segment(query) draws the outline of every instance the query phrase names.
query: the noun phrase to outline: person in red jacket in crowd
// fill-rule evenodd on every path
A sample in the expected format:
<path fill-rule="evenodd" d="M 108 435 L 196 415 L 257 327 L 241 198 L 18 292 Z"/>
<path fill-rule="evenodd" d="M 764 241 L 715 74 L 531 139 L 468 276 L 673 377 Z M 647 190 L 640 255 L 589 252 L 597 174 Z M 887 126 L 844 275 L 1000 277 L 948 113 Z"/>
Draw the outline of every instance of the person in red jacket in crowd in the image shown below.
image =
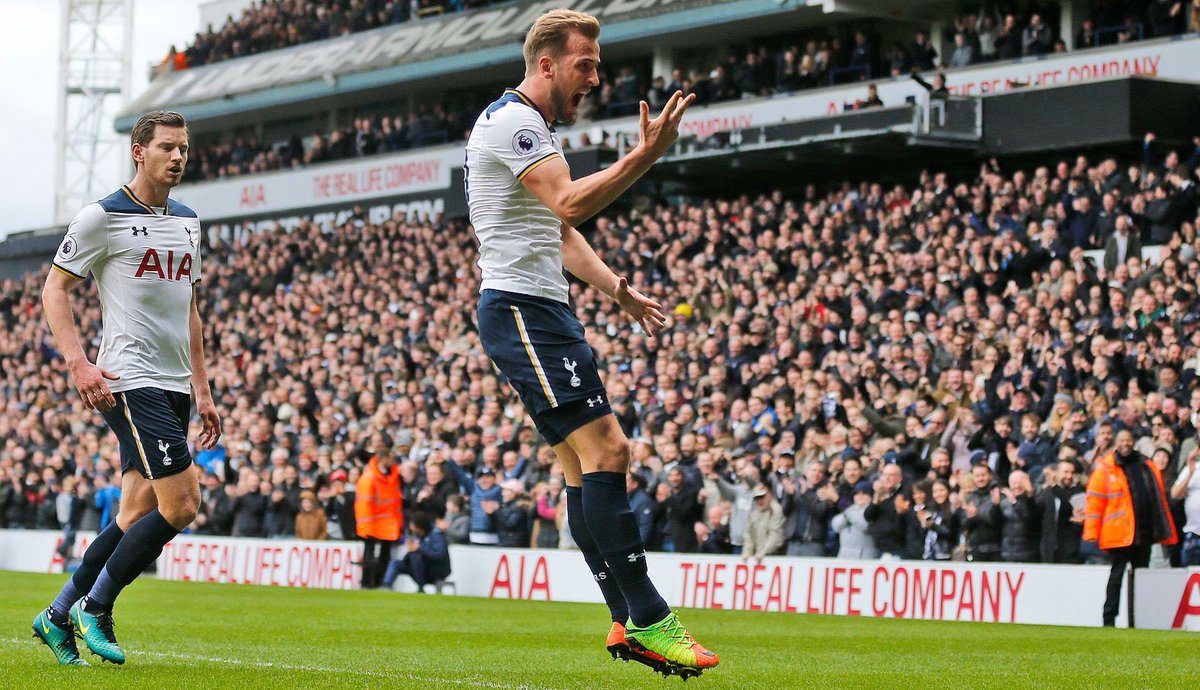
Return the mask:
<path fill-rule="evenodd" d="M 385 450 L 372 457 L 356 484 L 355 513 L 358 536 L 364 540 L 362 588 L 369 589 L 381 586 L 391 555 L 393 544 L 402 536 L 403 524 L 401 490 L 399 470 L 390 452 Z"/>
<path fill-rule="evenodd" d="M 1087 488 L 1087 503 L 1083 540 L 1097 542 L 1100 549 L 1107 551 L 1113 560 L 1103 612 L 1103 623 L 1107 628 L 1115 625 L 1123 576 L 1128 565 L 1134 569 L 1148 567 L 1151 547 L 1154 543 L 1172 544 L 1176 543 L 1176 533 L 1160 471 L 1152 462 L 1134 450 L 1134 435 L 1129 429 L 1123 429 L 1117 435 L 1114 450 L 1098 459 Z M 1129 627 L 1135 626 L 1132 607 L 1133 577 L 1131 572 L 1129 596 Z"/>

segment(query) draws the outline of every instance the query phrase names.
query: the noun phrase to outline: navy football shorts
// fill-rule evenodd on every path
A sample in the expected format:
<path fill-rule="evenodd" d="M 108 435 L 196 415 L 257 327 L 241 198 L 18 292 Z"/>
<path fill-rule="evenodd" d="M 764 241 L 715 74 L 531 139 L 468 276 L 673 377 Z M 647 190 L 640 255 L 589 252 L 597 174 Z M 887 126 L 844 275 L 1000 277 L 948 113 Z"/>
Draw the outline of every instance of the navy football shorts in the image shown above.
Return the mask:
<path fill-rule="evenodd" d="M 483 347 L 496 366 L 517 392 L 541 436 L 552 446 L 564 442 L 569 434 L 588 423 L 611 413 L 611 406 L 599 373 L 594 353 L 586 341 L 583 327 L 568 305 L 554 300 L 497 290 L 482 290 L 478 311 L 480 336 Z"/>
<path fill-rule="evenodd" d="M 123 473 L 134 469 L 147 479 L 160 479 L 184 471 L 193 464 L 187 441 L 187 432 L 191 406 L 190 395 L 174 391 L 148 387 L 113 393 L 117 403 L 113 409 L 102 413 L 106 422 L 118 439 Z"/>

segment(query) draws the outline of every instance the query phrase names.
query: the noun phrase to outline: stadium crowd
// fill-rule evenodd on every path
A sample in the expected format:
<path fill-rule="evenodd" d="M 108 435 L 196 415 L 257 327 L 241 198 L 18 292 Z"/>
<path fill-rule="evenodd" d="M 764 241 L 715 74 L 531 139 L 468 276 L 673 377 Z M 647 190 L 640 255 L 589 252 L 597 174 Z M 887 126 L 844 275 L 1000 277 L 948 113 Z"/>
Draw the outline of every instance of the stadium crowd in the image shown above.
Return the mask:
<path fill-rule="evenodd" d="M 1134 433 L 1136 449 L 1163 468 L 1184 546 L 1156 554 L 1160 561 L 1200 563 L 1200 376 L 1200 246 L 1195 169 L 1200 150 L 1166 151 L 1148 134 L 1143 160 L 1127 165 L 1083 158 L 1025 171 L 984 164 L 974 179 L 952 180 L 937 172 L 889 189 L 872 182 L 732 199 L 696 199 L 598 217 L 590 233 L 598 252 L 620 273 L 670 307 L 673 322 L 657 339 L 648 339 L 595 289 L 573 283 L 572 296 L 602 368 L 618 420 L 632 440 L 628 490 L 647 545 L 659 550 L 824 556 L 1072 562 L 1104 558 L 1081 540 L 1079 498 L 1085 478 L 1122 429 Z M 371 458 L 398 464 L 405 521 L 438 525 L 451 542 L 569 548 L 560 467 L 480 348 L 473 323 L 478 281 L 473 235 L 463 220 L 369 223 L 360 216 L 336 228 L 301 227 L 210 241 L 201 291 L 213 389 L 226 431 L 218 449 L 197 454 L 204 500 L 192 531 L 250 537 L 355 538 L 354 496 Z M 38 296 L 45 272 L 3 283 L 0 295 L 0 528 L 94 529 L 112 519 L 119 496 L 117 441 L 75 395 L 43 320 Z M 77 313 L 92 348 L 98 341 L 100 314 L 94 291 L 85 290 Z M 1145 262 L 1142 247 L 1160 245 Z"/>
<path fill-rule="evenodd" d="M 844 35 L 831 35 L 824 27 L 798 36 L 779 37 L 729 52 L 724 59 L 710 53 L 675 67 L 669 74 L 651 76 L 645 61 L 602 66 L 602 81 L 579 108 L 581 122 L 635 114 L 641 98 L 657 109 L 676 89 L 695 94 L 700 104 L 792 92 L 841 82 L 957 68 L 981 62 L 1066 51 L 1066 44 L 1037 8 L 1017 12 L 999 8 L 994 11 L 966 13 L 956 18 L 945 34 L 949 52 L 940 56 L 927 33 L 917 32 L 908 43 L 897 41 L 885 48 L 870 30 L 845 28 Z M 294 169 L 321 162 L 386 153 L 465 139 L 474 118 L 502 88 L 498 85 L 430 105 L 426 102 L 402 113 L 385 107 L 354 117 L 352 123 L 326 132 L 294 133 L 284 141 L 265 141 L 244 137 L 196 147 L 186 181 L 195 182 L 282 169 Z M 210 29 L 183 53 L 172 52 L 167 59 L 171 64 L 202 64 L 227 57 L 292 45 L 316 27 L 315 39 L 404 20 L 409 3 L 351 0 L 348 8 L 294 0 L 278 0 L 251 6 L 239 21 L 231 18 L 219 33 Z M 1200 30 L 1200 0 L 1191 0 L 1191 4 L 1155 2 L 1096 2 L 1074 42 L 1080 48 Z"/>
<path fill-rule="evenodd" d="M 210 24 L 204 32 L 197 32 L 191 44 L 181 51 L 172 47 L 163 66 L 178 70 L 288 47 L 490 4 L 487 0 L 260 0 L 250 3 L 237 19 L 230 13 L 219 30 Z M 988 59 L 1002 59 L 1067 50 L 1056 29 L 1058 4 L 1049 2 L 1000 2 L 996 3 L 963 3 L 972 9 L 958 16 L 946 33 L 947 43 L 953 44 L 956 57 L 946 56 L 945 63 L 955 66 Z M 1075 40 L 1075 48 L 1200 31 L 1200 4 L 1193 0 L 1093 0 Z M 829 39 L 831 53 L 847 66 L 877 64 L 877 42 L 863 35 L 861 42 L 857 35 L 851 40 Z M 917 42 L 918 56 L 911 56 L 911 47 L 898 44 L 889 49 L 887 59 L 893 61 L 896 49 L 910 54 L 903 62 L 928 55 L 932 48 Z M 973 51 L 970 56 L 961 51 L 964 43 Z"/>

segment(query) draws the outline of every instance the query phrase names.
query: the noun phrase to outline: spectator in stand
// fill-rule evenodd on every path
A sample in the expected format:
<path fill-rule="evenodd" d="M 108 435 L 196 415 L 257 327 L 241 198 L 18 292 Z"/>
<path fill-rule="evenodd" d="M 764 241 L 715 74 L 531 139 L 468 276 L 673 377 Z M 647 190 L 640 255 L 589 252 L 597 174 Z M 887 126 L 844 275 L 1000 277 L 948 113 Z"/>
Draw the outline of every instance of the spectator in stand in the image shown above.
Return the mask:
<path fill-rule="evenodd" d="M 878 95 L 878 91 L 875 84 L 870 84 L 868 87 L 866 99 L 860 103 L 858 107 L 861 109 L 879 107 L 883 107 L 884 104 Z"/>
<path fill-rule="evenodd" d="M 952 505 L 950 486 L 946 480 L 939 478 L 928 482 L 927 489 L 928 498 L 922 508 L 916 511 L 917 522 L 923 530 L 922 549 L 921 557 L 926 560 L 951 560 L 959 543 L 961 531 L 959 512 Z"/>
<path fill-rule="evenodd" d="M 698 488 L 685 480 L 681 469 L 677 466 L 668 470 L 666 482 L 660 482 L 656 489 L 657 496 L 654 517 L 657 534 L 651 543 L 657 543 L 659 550 L 671 552 L 695 552 L 698 548 L 694 527 L 695 523 L 703 519 L 702 507 L 698 499 Z"/>
<path fill-rule="evenodd" d="M 931 44 L 925 31 L 918 31 L 908 49 L 908 64 L 913 71 L 930 71 L 935 69 L 938 54 Z"/>
<path fill-rule="evenodd" d="M 886 465 L 873 485 L 874 496 L 871 503 L 863 512 L 868 524 L 868 532 L 881 556 L 885 558 L 901 558 L 906 550 L 907 528 L 902 516 L 911 505 L 911 496 L 904 495 L 901 484 L 901 475 L 898 465 Z"/>
<path fill-rule="evenodd" d="M 557 477 L 553 477 L 547 482 L 540 482 L 533 487 L 532 493 L 534 504 L 531 510 L 533 522 L 532 533 L 532 545 L 536 548 L 553 549 L 558 548 L 560 536 L 557 524 L 560 501 L 563 495 L 563 488 L 562 481 Z"/>
<path fill-rule="evenodd" d="M 531 546 L 531 532 L 530 503 L 526 500 L 523 483 L 517 479 L 507 479 L 501 485 L 501 503 L 495 513 L 495 520 L 497 527 L 498 545 L 504 547 L 520 547 L 527 548 Z"/>
<path fill-rule="evenodd" d="M 1017 25 L 1015 15 L 1009 14 L 1004 17 L 1003 23 L 999 31 L 995 42 L 996 58 L 1002 60 L 1008 60 L 1022 56 L 1022 33 Z"/>
<path fill-rule="evenodd" d="M 976 28 L 976 39 L 978 43 L 978 60 L 984 62 L 993 60 L 996 56 L 996 42 L 998 34 L 995 18 L 989 14 L 982 13 L 977 17 Z"/>
<path fill-rule="evenodd" d="M 864 76 L 869 79 L 871 70 L 874 63 L 874 52 L 871 46 L 870 41 L 865 32 L 861 31 L 856 31 L 854 35 L 853 44 L 850 50 L 850 55 L 848 63 L 848 67 L 857 68 L 864 70 Z"/>
<path fill-rule="evenodd" d="M 951 68 L 965 67 L 974 63 L 977 59 L 974 46 L 969 43 L 964 33 L 960 32 L 954 35 L 954 47 L 948 65 Z"/>
<path fill-rule="evenodd" d="M 980 562 L 1001 560 L 1003 517 L 1000 506 L 1000 488 L 994 483 L 992 471 L 986 464 L 980 463 L 972 468 L 974 488 L 964 499 L 963 509 L 964 513 L 963 527 L 967 534 L 967 560 Z"/>
<path fill-rule="evenodd" d="M 219 476 L 211 472 L 204 475 L 204 479 L 201 488 L 201 500 L 192 531 L 199 534 L 219 536 L 227 536 L 230 532 L 233 515 L 231 489 L 222 483 Z"/>
<path fill-rule="evenodd" d="M 444 516 L 439 522 L 445 526 L 440 526 L 450 543 L 461 544 L 469 543 L 469 538 L 471 522 L 471 516 L 465 512 L 465 505 L 462 495 L 454 494 L 447 499 Z"/>
<path fill-rule="evenodd" d="M 267 522 L 269 527 L 268 534 L 272 537 L 288 538 L 294 535 L 294 529 L 296 522 L 296 517 L 300 509 L 300 498 L 301 488 L 299 484 L 297 466 L 289 464 L 281 469 L 282 479 L 275 484 L 271 494 L 271 503 L 268 510 Z M 284 451 L 284 458 L 288 454 Z"/>
<path fill-rule="evenodd" d="M 1151 37 L 1159 37 L 1172 35 L 1183 32 L 1187 19 L 1183 0 L 1152 0 L 1148 9 L 1149 23 L 1149 32 Z"/>
<path fill-rule="evenodd" d="M 1107 273 L 1114 273 L 1119 265 L 1123 265 L 1131 258 L 1140 258 L 1142 254 L 1142 244 L 1139 234 L 1130 232 L 1132 225 L 1132 221 L 1128 215 L 1118 215 L 1115 220 L 1113 233 L 1107 239 L 1103 261 L 1103 265 Z"/>
<path fill-rule="evenodd" d="M 799 488 L 784 496 L 784 512 L 787 516 L 785 534 L 787 555 L 813 557 L 827 556 L 826 545 L 829 539 L 830 521 L 835 511 L 839 495 L 835 486 L 828 482 L 826 465 L 816 460 L 810 460 L 806 465 L 804 478 Z"/>
<path fill-rule="evenodd" d="M 1040 561 L 1046 563 L 1077 563 L 1082 562 L 1079 553 L 1084 512 L 1085 488 L 1076 482 L 1077 468 L 1074 460 L 1059 461 L 1055 472 L 1043 473 L 1048 486 L 1035 497 L 1036 511 L 1040 521 Z"/>
<path fill-rule="evenodd" d="M 231 531 L 232 536 L 253 537 L 267 537 L 265 526 L 269 502 L 267 494 L 270 490 L 270 484 L 261 480 L 259 474 L 253 471 L 246 471 L 242 475 L 237 487 L 231 508 L 233 517 Z"/>
<path fill-rule="evenodd" d="M 696 523 L 696 535 L 699 546 L 699 551 L 703 553 L 728 555 L 733 553 L 733 546 L 730 539 L 729 526 L 729 511 L 727 505 L 715 505 L 706 512 L 706 521 Z"/>
<path fill-rule="evenodd" d="M 1051 33 L 1050 27 L 1043 23 L 1041 15 L 1036 12 L 1030 15 L 1029 22 L 1022 33 L 1021 42 L 1022 55 L 1031 56 L 1042 55 L 1052 51 L 1054 40 Z"/>
<path fill-rule="evenodd" d="M 645 478 L 640 474 L 632 472 L 627 475 L 627 493 L 632 511 L 637 521 L 640 536 L 644 544 L 650 544 L 655 542 L 657 538 L 657 532 L 655 526 L 655 501 L 647 494 Z"/>
<path fill-rule="evenodd" d="M 1184 469 L 1171 488 L 1171 497 L 1177 501 L 1182 501 L 1186 520 L 1182 528 L 1182 566 L 1200 566 L 1200 475 L 1197 471 L 1197 463 L 1200 458 L 1200 446 L 1196 446 L 1187 457 Z"/>
<path fill-rule="evenodd" d="M 106 474 L 96 473 L 94 501 L 100 512 L 100 526 L 101 530 L 114 520 L 118 511 L 121 492 L 120 484 L 110 484 Z"/>
<path fill-rule="evenodd" d="M 1008 562 L 1033 562 L 1038 561 L 1040 537 L 1034 509 L 1033 488 L 1030 477 L 1026 472 L 1018 470 L 1009 474 L 1008 487 L 1000 490 L 999 510 L 1002 516 L 1001 560 Z"/>
<path fill-rule="evenodd" d="M 1099 42 L 1094 21 L 1089 17 L 1085 17 L 1079 30 L 1076 34 L 1074 48 L 1079 49 L 1093 48 L 1099 46 Z"/>
<path fill-rule="evenodd" d="M 445 469 L 441 463 L 427 462 L 425 466 L 425 476 L 415 496 L 415 509 L 423 511 L 437 519 L 444 515 L 447 498 L 458 491 L 458 485 L 456 481 L 446 476 Z"/>
<path fill-rule="evenodd" d="M 345 470 L 339 469 L 329 473 L 329 487 L 321 490 L 325 497 L 324 510 L 327 517 L 327 529 L 330 539 L 350 539 L 357 534 L 356 518 L 354 509 L 355 499 L 354 493 L 347 491 L 347 474 Z"/>
<path fill-rule="evenodd" d="M 309 490 L 305 490 L 300 493 L 300 508 L 295 518 L 294 529 L 294 534 L 297 539 L 310 540 L 324 540 L 329 538 L 327 523 L 327 518 L 323 509 L 317 499 L 316 494 Z"/>
<path fill-rule="evenodd" d="M 779 553 L 784 544 L 784 524 L 785 518 L 782 506 L 772 497 L 771 493 L 765 485 L 761 484 L 754 488 L 752 495 L 754 502 L 749 515 L 741 556 L 743 560 L 755 560 L 760 564 L 765 556 Z"/>
<path fill-rule="evenodd" d="M 782 505 L 789 480 L 804 495 L 787 449 L 828 468 L 837 492 L 829 517 L 852 506 L 844 490 L 859 469 L 892 512 L 907 469 L 913 482 L 940 477 L 954 494 L 973 495 L 970 459 L 977 452 L 1004 483 L 1024 444 L 1042 445 L 1040 462 L 1078 458 L 1083 476 L 1112 448 L 1113 427 L 1132 429 L 1136 445 L 1176 468 L 1192 452 L 1199 416 L 1200 256 L 1188 169 L 1194 141 L 1175 151 L 1155 138 L 1146 157 L 1043 159 L 1044 166 L 1008 170 L 992 162 L 959 177 L 932 171 L 888 187 L 870 180 L 784 192 L 678 199 L 630 212 L 615 210 L 596 219 L 597 252 L 667 305 L 673 318 L 655 348 L 595 290 L 574 285 L 572 295 L 595 343 L 623 423 L 634 432 L 633 471 L 654 489 L 674 466 L 697 491 L 706 530 L 742 544 L 755 484 L 765 483 Z M 223 455 L 205 461 L 231 483 L 239 533 L 260 536 L 267 512 L 255 509 L 294 476 L 299 490 L 314 489 L 325 502 L 330 532 L 354 538 L 352 488 L 370 459 L 374 435 L 413 436 L 402 452 L 414 501 L 441 466 L 459 488 L 447 498 L 446 533 L 489 517 L 483 502 L 472 513 L 458 503 L 476 492 L 474 477 L 482 468 L 519 474 L 528 487 L 563 473 L 522 412 L 513 390 L 493 375 L 468 318 L 476 263 L 468 225 L 458 219 L 418 218 L 371 222 L 360 208 L 338 223 L 267 229 L 245 226 L 207 235 L 205 335 L 219 345 L 207 353 L 218 406 L 229 423 Z M 38 274 L 0 283 L 0 511 L 12 527 L 34 527 L 49 484 L 74 476 L 95 481 L 97 500 L 107 489 L 117 456 L 114 440 L 88 423 L 81 402 L 69 396 L 69 375 L 41 325 Z M 1066 211 L 1083 195 L 1110 218 L 1128 215 L 1130 237 L 1150 231 L 1145 209 L 1163 180 L 1176 209 L 1166 223 L 1171 239 L 1146 262 L 1133 255 L 1109 269 L 1066 242 Z M 1059 521 L 1055 551 L 1069 552 L 1070 495 L 1060 496 L 1055 471 L 1044 471 L 1036 493 L 1037 522 Z M 814 64 L 837 65 L 839 59 L 817 43 L 796 50 Z M 95 293 L 80 294 L 81 328 L 96 328 Z M 912 554 L 906 517 L 892 553 Z M 939 491 L 936 481 L 922 500 L 929 513 Z M 1042 420 L 1032 432 L 1021 427 L 1028 413 Z M 1083 558 L 1104 558 L 1093 544 Z"/>
<path fill-rule="evenodd" d="M 1149 566 L 1151 546 L 1157 543 L 1174 544 L 1177 540 L 1161 474 L 1156 466 L 1134 450 L 1134 433 L 1127 428 L 1116 433 L 1116 449 L 1099 460 L 1098 467 L 1089 480 L 1083 538 L 1096 543 L 1112 557 L 1112 564 L 1103 612 L 1104 627 L 1114 627 L 1119 608 L 1121 589 L 1127 567 L 1133 570 Z"/>
<path fill-rule="evenodd" d="M 836 558 L 843 559 L 865 559 L 872 560 L 879 557 L 879 553 L 869 532 L 865 512 L 871 502 L 873 493 L 869 482 L 863 480 L 852 488 L 852 502 L 834 517 L 831 522 L 831 528 L 838 534 L 839 547 Z"/>
<path fill-rule="evenodd" d="M 495 469 L 486 466 L 479 470 L 478 475 L 472 483 L 468 478 L 470 489 L 470 530 L 469 537 L 470 543 L 480 545 L 499 545 L 499 527 L 496 514 L 501 506 L 502 490 L 497 484 Z M 460 486 L 466 483 L 460 477 Z"/>

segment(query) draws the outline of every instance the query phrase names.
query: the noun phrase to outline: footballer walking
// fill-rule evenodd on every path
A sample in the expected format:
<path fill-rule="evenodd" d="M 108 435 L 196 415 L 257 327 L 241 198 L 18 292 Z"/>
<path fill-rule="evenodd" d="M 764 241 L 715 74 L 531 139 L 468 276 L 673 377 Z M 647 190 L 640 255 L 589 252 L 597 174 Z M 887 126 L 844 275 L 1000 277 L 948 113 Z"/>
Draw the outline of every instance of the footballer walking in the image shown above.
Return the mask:
<path fill-rule="evenodd" d="M 645 552 L 626 493 L 630 445 L 618 425 L 582 325 L 570 307 L 564 269 L 614 299 L 651 336 L 666 323 L 660 305 L 628 285 L 601 260 L 575 227 L 613 202 L 654 164 L 677 137 L 679 122 L 693 98 L 676 91 L 653 121 L 647 103 L 640 103 L 640 142 L 629 154 L 604 171 L 572 180 L 554 125 L 573 123 L 581 100 L 599 83 L 599 22 L 589 14 L 557 9 L 539 17 L 524 41 L 525 79 L 489 106 L 477 119 L 466 147 L 465 177 L 470 219 L 479 240 L 482 279 L 478 318 L 482 346 L 519 394 L 540 435 L 552 445 L 565 471 L 569 528 L 607 602 L 613 621 L 606 645 L 613 656 L 639 661 L 662 673 L 689 677 L 718 664 L 718 656 L 694 641 L 648 577 Z"/>
<path fill-rule="evenodd" d="M 100 659 L 121 665 L 126 658 L 113 633 L 113 606 L 121 591 L 161 554 L 164 545 L 194 520 L 199 503 L 199 483 L 188 448 L 187 433 L 194 395 L 201 426 L 197 447 L 213 448 L 222 432 L 204 366 L 203 332 L 194 292 L 201 276 L 199 219 L 191 209 L 169 198 L 169 191 L 180 182 L 189 151 L 185 119 L 178 113 L 157 110 L 140 118 L 131 134 L 131 154 L 137 166 L 133 180 L 109 196 L 82 209 L 72 221 L 57 252 L 42 294 L 45 317 L 74 384 L 87 408 L 99 411 L 118 440 L 121 460 L 121 497 L 119 515 L 90 543 L 79 567 L 52 603 L 33 620 L 34 635 L 52 649 L 61 665 L 84 665 L 74 640 L 77 634 Z M 96 283 L 103 315 L 103 333 L 96 362 L 89 362 L 77 332 L 69 294 L 90 274 Z"/>

